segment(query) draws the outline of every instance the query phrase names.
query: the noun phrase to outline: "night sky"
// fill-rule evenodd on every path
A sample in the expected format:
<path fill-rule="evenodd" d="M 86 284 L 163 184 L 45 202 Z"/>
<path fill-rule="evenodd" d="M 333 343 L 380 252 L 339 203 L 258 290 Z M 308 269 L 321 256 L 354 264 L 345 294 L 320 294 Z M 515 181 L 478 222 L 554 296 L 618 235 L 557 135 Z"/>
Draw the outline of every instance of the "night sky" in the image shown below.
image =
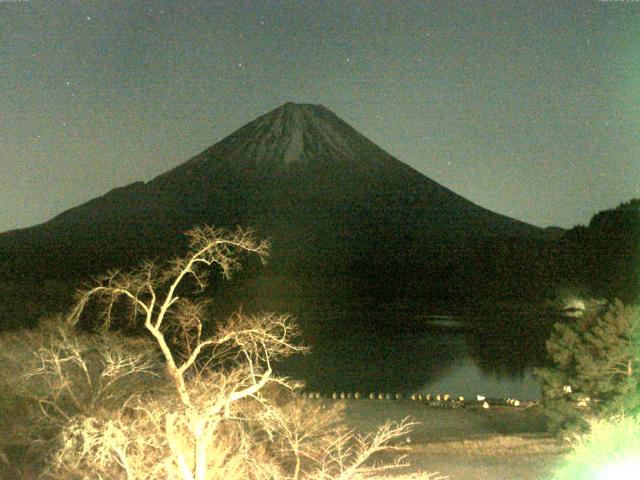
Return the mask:
<path fill-rule="evenodd" d="M 119 186 L 151 178 L 183 162 L 246 123 L 287 101 L 323 104 L 395 157 L 483 207 L 541 226 L 585 224 L 594 213 L 640 195 L 640 2 L 584 0 L 578 1 L 302 1 L 28 1 L 0 0 L 0 206 L 0 231 L 33 225 Z"/>

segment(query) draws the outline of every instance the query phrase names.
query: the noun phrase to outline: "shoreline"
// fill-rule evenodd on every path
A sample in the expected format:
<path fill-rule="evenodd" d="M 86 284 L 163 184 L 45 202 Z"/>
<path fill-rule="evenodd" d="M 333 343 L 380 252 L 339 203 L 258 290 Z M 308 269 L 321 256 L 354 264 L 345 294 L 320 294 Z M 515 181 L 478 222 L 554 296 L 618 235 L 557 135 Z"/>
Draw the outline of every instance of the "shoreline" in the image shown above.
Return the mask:
<path fill-rule="evenodd" d="M 551 477 L 553 471 L 562 461 L 569 449 L 568 445 L 547 433 L 543 417 L 537 405 L 525 407 L 493 406 L 487 409 L 478 408 L 437 409 L 421 405 L 416 402 L 358 401 L 337 400 L 344 406 L 344 423 L 364 435 L 373 431 L 381 424 L 388 420 L 398 422 L 408 417 L 418 423 L 408 437 L 402 440 L 399 446 L 405 447 L 410 466 L 402 472 L 438 472 L 442 475 L 448 475 L 450 480 L 491 480 L 498 479 L 543 480 Z M 335 400 L 320 400 L 329 404 Z"/>

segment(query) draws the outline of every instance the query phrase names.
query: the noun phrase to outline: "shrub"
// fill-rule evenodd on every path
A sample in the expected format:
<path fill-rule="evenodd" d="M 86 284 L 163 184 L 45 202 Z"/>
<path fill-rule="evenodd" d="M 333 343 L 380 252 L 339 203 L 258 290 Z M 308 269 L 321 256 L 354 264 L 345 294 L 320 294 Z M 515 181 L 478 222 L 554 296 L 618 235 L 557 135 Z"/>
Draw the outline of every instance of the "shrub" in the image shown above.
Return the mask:
<path fill-rule="evenodd" d="M 142 338 L 127 338 L 111 331 L 99 334 L 80 333 L 58 318 L 43 320 L 35 329 L 0 333 L 0 427 L 3 432 L 2 444 L 23 451 L 21 456 L 30 460 L 32 464 L 41 464 L 50 449 L 58 443 L 57 435 L 75 418 L 95 415 L 101 411 L 117 409 L 132 396 L 142 391 L 151 392 L 162 387 L 157 351 L 152 343 Z"/>
<path fill-rule="evenodd" d="M 556 472 L 553 478 L 555 480 L 592 480 L 637 478 L 640 467 L 640 417 L 619 416 L 604 420 L 595 420 L 590 423 L 590 433 L 577 436 L 574 440 L 573 449 L 562 465 Z"/>

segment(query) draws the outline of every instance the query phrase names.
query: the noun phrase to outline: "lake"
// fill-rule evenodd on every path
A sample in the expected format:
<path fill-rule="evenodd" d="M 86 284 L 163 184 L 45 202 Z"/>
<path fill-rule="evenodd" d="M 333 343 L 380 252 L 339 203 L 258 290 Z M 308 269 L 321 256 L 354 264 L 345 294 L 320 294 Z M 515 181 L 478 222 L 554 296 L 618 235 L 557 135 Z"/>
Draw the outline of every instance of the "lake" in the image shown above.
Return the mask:
<path fill-rule="evenodd" d="M 540 389 L 533 375 L 533 369 L 543 364 L 545 357 L 545 342 L 554 319 L 548 317 L 508 313 L 469 318 L 460 317 L 435 319 L 414 313 L 403 313 L 401 318 L 394 318 L 387 313 L 370 311 L 351 314 L 346 311 L 329 314 L 325 311 L 321 321 L 315 320 L 311 327 L 305 327 L 307 342 L 312 348 L 312 353 L 287 360 L 281 372 L 305 381 L 307 390 L 330 394 L 334 392 L 384 392 L 410 394 L 416 392 L 436 394 L 443 393 L 475 398 L 477 394 L 492 398 L 540 399 Z M 303 318 L 302 324 L 310 324 Z"/>

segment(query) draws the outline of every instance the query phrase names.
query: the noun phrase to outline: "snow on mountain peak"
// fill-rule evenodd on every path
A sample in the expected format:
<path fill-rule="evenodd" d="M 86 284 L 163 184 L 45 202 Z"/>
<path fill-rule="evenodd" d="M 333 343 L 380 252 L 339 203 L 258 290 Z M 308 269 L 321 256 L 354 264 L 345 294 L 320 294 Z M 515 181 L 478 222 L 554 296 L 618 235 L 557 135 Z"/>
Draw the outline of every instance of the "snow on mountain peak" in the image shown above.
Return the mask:
<path fill-rule="evenodd" d="M 287 103 L 262 116 L 247 126 L 246 137 L 253 155 L 258 161 L 273 160 L 279 160 L 287 164 L 304 161 L 310 161 L 320 154 L 331 154 L 352 157 L 356 154 L 349 146 L 349 142 L 341 131 L 341 122 L 334 114 L 324 107 L 319 105 Z"/>
<path fill-rule="evenodd" d="M 278 151 L 278 156 L 282 158 L 285 164 L 300 161 L 309 160 L 315 156 L 311 153 L 318 154 L 318 150 L 328 148 L 342 155 L 354 153 L 349 151 L 348 144 L 336 127 L 334 115 L 327 109 L 319 105 L 287 103 L 260 118 L 265 124 L 265 134 L 255 140 L 260 143 L 267 142 Z"/>
<path fill-rule="evenodd" d="M 385 168 L 386 165 L 400 163 L 324 106 L 311 104 L 298 104 L 289 102 L 280 106 L 252 121 L 198 155 L 162 176 L 172 176 L 187 171 L 200 172 L 221 168 L 228 168 L 240 171 L 257 169 L 261 175 L 291 170 L 294 165 L 322 165 L 325 169 L 332 165 L 351 166 L 359 171 Z M 397 170 L 398 166 L 392 167 Z"/>

